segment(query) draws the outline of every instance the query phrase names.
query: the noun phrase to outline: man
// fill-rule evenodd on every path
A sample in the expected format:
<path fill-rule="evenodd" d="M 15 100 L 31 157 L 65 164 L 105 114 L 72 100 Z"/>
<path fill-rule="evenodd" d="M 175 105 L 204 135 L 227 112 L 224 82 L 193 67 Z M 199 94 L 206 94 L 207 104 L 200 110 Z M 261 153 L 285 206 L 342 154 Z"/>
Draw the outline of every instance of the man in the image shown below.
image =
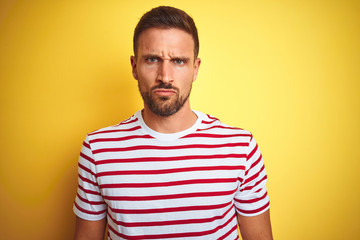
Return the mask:
<path fill-rule="evenodd" d="M 196 79 L 201 61 L 198 57 L 199 45 L 197 30 L 191 17 L 181 10 L 170 7 L 159 7 L 151 10 L 140 19 L 134 34 L 134 54 L 131 58 L 132 72 L 144 102 L 144 108 L 128 119 L 114 126 L 98 130 L 87 135 L 82 148 L 79 160 L 79 186 L 74 208 L 77 218 L 75 239 L 103 239 L 106 226 L 108 226 L 108 239 L 238 239 L 237 222 L 240 228 L 243 239 L 272 239 L 269 212 L 269 201 L 266 188 L 266 175 L 261 154 L 253 137 L 249 132 L 223 124 L 217 119 L 203 113 L 191 110 L 189 99 L 192 83 Z"/>

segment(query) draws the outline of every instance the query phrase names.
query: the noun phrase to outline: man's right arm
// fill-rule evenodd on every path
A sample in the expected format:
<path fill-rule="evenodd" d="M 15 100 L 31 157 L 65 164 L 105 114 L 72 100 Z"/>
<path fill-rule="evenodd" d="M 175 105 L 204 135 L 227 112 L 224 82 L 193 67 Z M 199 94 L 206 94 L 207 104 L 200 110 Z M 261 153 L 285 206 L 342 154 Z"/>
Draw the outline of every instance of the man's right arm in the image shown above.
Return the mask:
<path fill-rule="evenodd" d="M 76 222 L 75 235 L 74 240 L 103 240 L 106 228 L 106 218 L 100 219 L 102 220 L 93 221 L 85 220 L 79 217 L 76 217 Z"/>

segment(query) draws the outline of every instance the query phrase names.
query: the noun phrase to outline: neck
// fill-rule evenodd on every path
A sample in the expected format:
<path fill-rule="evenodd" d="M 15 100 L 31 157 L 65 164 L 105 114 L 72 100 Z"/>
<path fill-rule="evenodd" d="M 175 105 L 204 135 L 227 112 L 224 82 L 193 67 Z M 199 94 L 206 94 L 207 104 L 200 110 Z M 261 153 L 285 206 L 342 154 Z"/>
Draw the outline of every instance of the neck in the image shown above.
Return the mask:
<path fill-rule="evenodd" d="M 190 105 L 188 100 L 181 109 L 173 115 L 164 117 L 154 114 L 145 104 L 142 114 L 143 119 L 147 126 L 153 130 L 162 133 L 174 133 L 183 131 L 189 128 L 196 122 L 197 118 L 196 114 L 191 110 Z"/>

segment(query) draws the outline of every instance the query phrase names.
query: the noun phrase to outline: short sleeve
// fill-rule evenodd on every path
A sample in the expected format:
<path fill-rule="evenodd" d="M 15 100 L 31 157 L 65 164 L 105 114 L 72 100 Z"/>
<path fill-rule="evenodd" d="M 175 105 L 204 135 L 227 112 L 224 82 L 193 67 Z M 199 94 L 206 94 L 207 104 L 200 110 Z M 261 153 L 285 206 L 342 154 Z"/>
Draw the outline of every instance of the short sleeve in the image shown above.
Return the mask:
<path fill-rule="evenodd" d="M 240 184 L 235 195 L 234 201 L 236 210 L 237 210 L 238 214 L 245 216 L 253 216 L 258 215 L 264 212 L 269 209 L 270 205 L 266 187 L 267 177 L 264 164 L 261 153 L 257 144 L 255 140 L 251 134 L 249 145 L 247 152 L 245 175 Z"/>
<path fill-rule="evenodd" d="M 86 220 L 91 220 L 93 221 L 102 219 L 106 217 L 107 210 L 107 206 L 102 197 L 100 191 L 97 181 L 96 174 L 96 168 L 94 159 L 92 151 L 89 142 L 88 135 L 83 143 L 78 163 L 78 186 L 77 193 L 74 204 L 73 209 L 74 213 L 79 217 Z"/>

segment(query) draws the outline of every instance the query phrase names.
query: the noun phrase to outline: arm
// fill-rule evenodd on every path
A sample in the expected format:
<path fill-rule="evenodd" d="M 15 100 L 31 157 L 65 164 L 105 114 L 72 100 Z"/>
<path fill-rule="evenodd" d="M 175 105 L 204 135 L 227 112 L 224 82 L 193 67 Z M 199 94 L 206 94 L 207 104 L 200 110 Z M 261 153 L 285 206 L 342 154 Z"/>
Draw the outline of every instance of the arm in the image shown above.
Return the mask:
<path fill-rule="evenodd" d="M 272 233 L 270 219 L 270 214 L 268 209 L 267 211 L 259 215 L 249 217 L 238 214 L 237 215 L 238 222 L 241 234 L 243 240 L 273 240 Z"/>
<path fill-rule="evenodd" d="M 82 219 L 78 217 L 76 217 L 76 222 L 75 235 L 74 239 L 77 240 L 103 240 L 104 238 L 105 231 L 106 227 L 106 218 L 96 221 L 90 221 Z"/>

